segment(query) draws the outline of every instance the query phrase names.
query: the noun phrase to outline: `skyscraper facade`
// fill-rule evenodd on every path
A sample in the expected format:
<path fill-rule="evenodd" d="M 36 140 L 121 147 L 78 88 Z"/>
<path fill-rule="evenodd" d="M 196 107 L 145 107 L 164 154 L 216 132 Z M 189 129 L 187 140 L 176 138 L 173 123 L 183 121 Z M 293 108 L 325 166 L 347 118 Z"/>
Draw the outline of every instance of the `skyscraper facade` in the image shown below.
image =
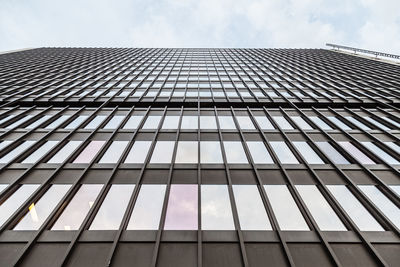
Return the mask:
<path fill-rule="evenodd" d="M 400 66 L 322 49 L 155 49 L 101 48 L 39 48 L 0 55 L 0 266 L 203 266 L 208 267 L 267 266 L 400 266 Z"/>

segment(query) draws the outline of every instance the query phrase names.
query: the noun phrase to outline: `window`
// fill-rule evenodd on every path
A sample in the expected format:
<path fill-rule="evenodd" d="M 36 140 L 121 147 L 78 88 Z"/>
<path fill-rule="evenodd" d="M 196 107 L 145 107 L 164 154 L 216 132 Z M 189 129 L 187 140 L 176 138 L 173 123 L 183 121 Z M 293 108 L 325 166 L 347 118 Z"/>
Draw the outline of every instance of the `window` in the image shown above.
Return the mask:
<path fill-rule="evenodd" d="M 118 127 L 125 117 L 126 116 L 113 116 L 104 127 L 104 129 L 116 129 Z"/>
<path fill-rule="evenodd" d="M 45 115 L 43 116 L 39 119 L 30 124 L 25 128 L 27 129 L 32 129 L 37 127 L 46 121 L 52 116 L 49 115 Z"/>
<path fill-rule="evenodd" d="M 148 116 L 142 128 L 145 129 L 157 129 L 161 119 L 161 116 Z"/>
<path fill-rule="evenodd" d="M 278 158 L 282 164 L 299 164 L 298 160 L 296 158 L 293 154 L 292 152 L 286 144 L 285 142 L 281 141 L 272 141 L 274 142 L 270 142 L 270 144 L 272 148 L 276 154 Z"/>
<path fill-rule="evenodd" d="M 106 151 L 100 160 L 99 163 L 117 163 L 119 159 L 124 151 L 129 142 L 127 141 L 113 141 L 109 148 Z"/>
<path fill-rule="evenodd" d="M 305 121 L 300 117 L 298 116 L 291 116 L 291 118 L 301 129 L 306 130 L 312 130 L 313 128 Z"/>
<path fill-rule="evenodd" d="M 347 230 L 339 218 L 318 189 L 315 185 L 296 185 L 296 188 L 311 214 L 318 225 L 319 228 L 323 231 L 345 231 Z"/>
<path fill-rule="evenodd" d="M 78 230 L 101 190 L 103 186 L 102 184 L 83 184 L 79 189 L 55 223 L 51 229 L 52 230 Z"/>
<path fill-rule="evenodd" d="M 0 144 L 0 150 L 1 150 L 11 144 L 13 141 L 9 140 L 4 140 L 6 141 L 2 141 Z"/>
<path fill-rule="evenodd" d="M 153 185 L 145 184 L 141 186 L 139 194 L 137 199 L 130 219 L 126 230 L 157 230 L 159 227 L 160 220 L 164 199 L 166 185 Z"/>
<path fill-rule="evenodd" d="M 400 154 L 400 146 L 393 142 L 383 142 L 383 143 L 395 151 L 399 154 Z"/>
<path fill-rule="evenodd" d="M 235 141 L 223 141 L 227 161 L 228 163 L 239 164 L 247 164 L 248 162 L 246 155 L 241 142 Z"/>
<path fill-rule="evenodd" d="M 267 117 L 261 116 L 256 116 L 254 117 L 258 124 L 261 129 L 266 130 L 270 130 L 274 129 L 274 128 L 270 121 Z"/>
<path fill-rule="evenodd" d="M 97 213 L 91 225 L 90 226 L 89 230 L 115 230 L 119 229 L 120 224 L 134 189 L 135 185 L 131 184 L 113 184 L 108 192 Z"/>
<path fill-rule="evenodd" d="M 332 128 L 322 120 L 318 117 L 314 116 L 310 116 L 309 119 L 315 124 L 323 130 L 332 130 Z"/>
<path fill-rule="evenodd" d="M 198 142 L 196 141 L 179 141 L 178 143 L 176 156 L 175 161 L 175 163 L 198 163 Z"/>
<path fill-rule="evenodd" d="M 151 145 L 151 141 L 136 141 L 133 145 L 131 149 L 126 158 L 124 163 L 134 163 L 139 164 L 144 163 Z"/>
<path fill-rule="evenodd" d="M 29 164 L 35 163 L 46 154 L 55 146 L 60 142 L 57 141 L 48 141 L 41 146 L 41 147 L 36 150 L 20 163 Z"/>
<path fill-rule="evenodd" d="M 223 160 L 219 141 L 201 141 L 200 144 L 200 162 L 203 164 L 214 164 L 223 163 Z"/>
<path fill-rule="evenodd" d="M 375 162 L 373 161 L 367 156 L 352 144 L 349 142 L 339 142 L 337 143 L 341 146 L 350 154 L 356 159 L 363 164 L 375 164 Z"/>
<path fill-rule="evenodd" d="M 354 222 L 361 231 L 385 231 L 381 226 L 372 216 L 367 210 L 359 201 L 349 190 L 345 185 L 328 185 L 327 187 L 342 207 Z"/>
<path fill-rule="evenodd" d="M 163 122 L 162 129 L 174 129 L 174 130 L 178 129 L 179 119 L 181 117 L 177 116 L 166 116 Z"/>
<path fill-rule="evenodd" d="M 226 130 L 231 130 L 236 129 L 235 123 L 234 122 L 232 116 L 218 116 L 218 118 L 219 124 L 221 129 Z"/>
<path fill-rule="evenodd" d="M 351 128 L 347 125 L 337 118 L 332 116 L 328 116 L 327 118 L 338 127 L 343 130 L 351 130 Z"/>
<path fill-rule="evenodd" d="M 255 128 L 253 123 L 249 117 L 247 116 L 237 116 L 236 118 L 241 129 L 244 130 L 254 130 Z"/>
<path fill-rule="evenodd" d="M 353 117 L 349 116 L 346 116 L 345 118 L 352 123 L 358 127 L 363 130 L 372 130 L 369 127 L 362 123 L 358 120 Z"/>
<path fill-rule="evenodd" d="M 29 115 L 25 115 L 25 116 L 19 119 L 13 123 L 12 123 L 4 128 L 8 129 L 11 129 L 17 127 L 27 121 L 34 117 L 35 116 Z"/>
<path fill-rule="evenodd" d="M 181 127 L 181 129 L 198 129 L 198 116 L 188 116 L 184 115 L 186 116 L 182 116 Z"/>
<path fill-rule="evenodd" d="M 400 128 L 400 123 L 398 123 L 398 122 L 394 120 L 389 118 L 390 117 L 381 117 L 381 118 L 395 126 L 395 127 Z"/>
<path fill-rule="evenodd" d="M 288 121 L 282 116 L 273 116 L 274 121 L 278 124 L 278 126 L 284 130 L 290 130 L 294 129 Z"/>
<path fill-rule="evenodd" d="M 171 163 L 175 142 L 173 141 L 157 141 L 151 158 L 150 163 L 167 163 L 167 164 Z"/>
<path fill-rule="evenodd" d="M 96 116 L 83 128 L 86 129 L 95 129 L 105 120 L 107 116 L 101 115 L 97 116 Z"/>
<path fill-rule="evenodd" d="M 298 150 L 303 157 L 305 161 L 309 164 L 325 164 L 315 151 L 311 148 L 307 142 L 293 142 L 294 145 Z"/>
<path fill-rule="evenodd" d="M 232 212 L 230 203 L 228 190 L 226 185 L 201 185 L 201 210 L 202 230 L 234 230 L 235 228 L 233 221 Z"/>
<path fill-rule="evenodd" d="M 370 117 L 363 117 L 364 119 L 368 121 L 372 124 L 385 131 L 390 131 L 391 129 L 374 119 L 373 119 Z"/>
<path fill-rule="evenodd" d="M 216 120 L 214 116 L 200 116 L 200 128 L 203 129 L 217 129 L 217 127 Z"/>
<path fill-rule="evenodd" d="M 0 205 L 0 228 L 10 217 L 36 190 L 40 185 L 38 184 L 23 184 L 9 197 Z M 5 188 L 4 186 L 3 191 Z"/>
<path fill-rule="evenodd" d="M 400 185 L 390 185 L 389 187 L 400 196 Z"/>
<path fill-rule="evenodd" d="M 377 206 L 388 219 L 398 228 L 400 228 L 400 209 L 387 198 L 376 186 L 372 185 L 358 185 L 358 186 L 363 193 L 370 199 L 372 203 Z"/>
<path fill-rule="evenodd" d="M 331 146 L 329 142 L 315 142 L 319 149 L 324 152 L 327 157 L 335 164 L 350 164 L 350 162 L 345 158 L 332 146 Z"/>
<path fill-rule="evenodd" d="M 45 127 L 45 129 L 54 129 L 61 125 L 63 123 L 68 119 L 70 118 L 70 115 L 63 115 L 61 116 L 57 119 Z"/>
<path fill-rule="evenodd" d="M 82 141 L 69 141 L 66 145 L 55 154 L 48 162 L 49 163 L 63 163 L 82 143 Z"/>
<path fill-rule="evenodd" d="M 291 194 L 286 185 L 264 185 L 264 187 L 276 218 L 278 222 L 279 226 L 281 230 L 310 230 L 302 215 Z"/>
<path fill-rule="evenodd" d="M 164 227 L 165 230 L 198 230 L 198 186 L 190 184 L 172 184 L 170 190 L 170 191 L 167 209 Z"/>
<path fill-rule="evenodd" d="M 0 184 L 0 194 L 6 187 L 7 189 L 8 184 Z M 0 226 L 1 226 L 1 225 L 0 224 Z"/>
<path fill-rule="evenodd" d="M 105 143 L 105 141 L 91 141 L 86 147 L 73 162 L 74 163 L 90 163 L 100 150 L 103 146 Z"/>
<path fill-rule="evenodd" d="M 143 116 L 135 116 L 135 115 L 130 117 L 123 127 L 123 129 L 137 129 L 139 125 L 143 118 Z"/>
<path fill-rule="evenodd" d="M 244 230 L 272 230 L 272 228 L 259 192 L 257 186 L 253 185 L 233 185 L 233 190 L 241 229 Z"/>
<path fill-rule="evenodd" d="M 35 203 L 31 203 L 28 213 L 24 216 L 14 228 L 14 230 L 38 230 L 57 205 L 67 192 L 70 189 L 71 185 L 67 184 L 53 184 L 39 200 Z"/>
<path fill-rule="evenodd" d="M 255 164 L 272 164 L 274 163 L 268 151 L 263 142 L 259 141 L 248 141 L 247 144 L 249 150 L 252 158 Z"/>
<path fill-rule="evenodd" d="M 37 142 L 35 141 L 25 141 L 19 145 L 15 148 L 10 151 L 0 159 L 0 163 L 7 163 L 11 161 L 19 155 L 26 150 L 35 143 Z M 3 143 L 6 142 L 5 140 Z"/>
<path fill-rule="evenodd" d="M 400 162 L 398 161 L 390 155 L 380 148 L 373 143 L 371 142 L 361 142 L 366 148 L 378 156 L 383 160 L 389 164 L 400 164 Z"/>
<path fill-rule="evenodd" d="M 74 129 L 76 128 L 84 122 L 89 116 L 85 115 L 80 115 L 71 122 L 66 126 L 65 125 L 65 129 Z"/>

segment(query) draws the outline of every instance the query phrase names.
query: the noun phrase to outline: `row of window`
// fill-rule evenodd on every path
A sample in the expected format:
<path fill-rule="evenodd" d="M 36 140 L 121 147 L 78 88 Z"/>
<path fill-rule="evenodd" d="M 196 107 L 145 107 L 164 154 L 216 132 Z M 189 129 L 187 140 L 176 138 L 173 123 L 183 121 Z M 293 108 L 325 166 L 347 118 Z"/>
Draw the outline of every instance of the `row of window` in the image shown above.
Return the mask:
<path fill-rule="evenodd" d="M 237 141 L 193 141 L 156 141 L 153 151 L 151 151 L 152 141 L 135 141 L 122 163 L 144 164 L 149 152 L 151 155 L 149 163 L 162 164 L 171 164 L 176 144 L 176 154 L 174 162 L 178 164 L 224 164 L 222 148 L 225 152 L 226 162 L 232 164 L 248 164 L 249 160 L 243 147 L 244 143 Z M 264 142 L 258 141 L 246 141 L 245 143 L 252 159 L 255 164 L 271 164 L 275 163 Z M 282 141 L 269 141 L 268 143 L 281 164 L 299 164 L 300 160 L 295 155 L 286 142 Z M 130 141 L 112 141 L 97 163 L 118 163 L 123 153 L 128 147 Z M 107 142 L 94 140 L 89 142 L 81 152 L 73 159 L 71 163 L 91 163 Z M 327 163 L 306 141 L 293 141 L 292 144 L 308 164 L 323 164 Z M 335 164 L 352 164 L 348 157 L 342 154 L 330 142 L 314 142 L 320 151 Z M 52 157 L 48 159 L 46 163 L 63 163 L 82 145 L 84 141 L 69 141 L 56 152 Z M 36 163 L 50 152 L 54 150 L 59 141 L 47 141 L 28 156 L 19 162 L 29 164 Z M 336 143 L 361 164 L 378 164 L 349 141 Z M 372 142 L 360 142 L 366 149 L 373 153 L 386 163 L 396 165 L 400 164 L 397 159 Z M 28 139 L 0 158 L 0 163 L 7 163 L 11 162 L 37 142 Z M 388 147 L 400 153 L 400 146 L 393 142 L 382 142 Z M 2 141 L 0 145 L 0 149 L 9 145 L 13 141 Z"/>
<path fill-rule="evenodd" d="M 198 230 L 198 185 L 192 184 L 172 184 L 170 188 L 164 226 L 164 230 Z M 232 212 L 232 208 L 227 185 L 201 185 L 200 191 L 201 211 L 201 230 L 235 230 Z M 156 184 L 145 184 L 140 187 L 139 193 L 127 226 L 127 230 L 158 230 L 166 191 L 166 185 Z M 233 185 L 232 188 L 241 230 L 273 230 L 257 185 Z M 115 230 L 119 228 L 130 199 L 135 189 L 135 184 L 113 184 L 108 191 L 88 230 Z M 302 231 L 309 231 L 310 227 L 304 218 L 289 189 L 286 185 L 263 185 L 270 205 L 281 230 Z M 78 230 L 103 188 L 103 184 L 83 184 L 51 227 L 51 230 Z M 334 210 L 315 185 L 295 185 L 296 189 L 320 229 L 324 231 L 347 231 L 346 227 Z M 67 184 L 56 184 L 51 186 L 37 202 L 32 202 L 22 219 L 15 225 L 14 230 L 38 230 L 44 222 L 72 186 Z M 328 189 L 340 205 L 361 231 L 385 231 L 382 227 L 345 185 L 327 185 Z M 359 189 L 370 199 L 395 226 L 400 227 L 400 209 L 389 200 L 375 185 L 358 185 Z M 13 194 L 0 205 L 0 225 L 4 224 L 21 205 L 39 188 L 39 184 L 23 184 Z M 393 190 L 400 194 L 400 186 L 392 186 Z M 1 184 L 0 191 L 7 186 Z"/>
<path fill-rule="evenodd" d="M 109 117 L 105 115 L 97 115 L 88 122 L 89 115 L 79 115 L 68 124 L 63 125 L 72 115 L 61 115 L 54 120 L 53 116 L 49 115 L 37 116 L 27 114 L 18 120 L 11 122 L 16 115 L 7 115 L 0 119 L 0 128 L 11 129 L 18 127 L 22 127 L 28 129 L 32 129 L 40 126 L 49 130 L 62 126 L 62 128 L 70 130 L 75 129 L 82 124 L 84 129 L 96 129 Z M 400 129 L 400 123 L 388 117 L 384 116 L 380 117 L 381 121 L 377 119 L 367 116 L 363 116 L 358 118 L 350 116 L 344 116 L 345 120 L 339 118 L 335 116 L 317 117 L 319 116 L 310 116 L 308 117 L 315 125 L 323 130 L 332 130 L 336 128 L 346 131 L 358 128 L 364 130 L 380 129 L 386 131 L 396 130 Z M 193 130 L 198 128 L 208 130 L 216 130 L 219 124 L 220 130 L 237 130 L 233 115 L 218 115 L 218 124 L 215 116 L 205 115 L 198 116 L 192 115 L 183 115 L 182 118 L 177 115 L 166 115 L 160 128 L 165 130 L 176 129 Z M 256 122 L 262 130 L 271 130 L 275 129 L 271 120 L 279 127 L 284 130 L 293 130 L 298 127 L 303 130 L 311 130 L 316 129 L 299 116 L 291 116 L 289 119 L 283 116 L 271 116 L 271 118 L 264 116 L 253 116 Z M 239 115 L 235 117 L 241 130 L 256 130 L 256 126 L 248 115 Z M 150 115 L 145 118 L 142 129 L 157 129 L 163 117 L 160 115 Z M 136 129 L 140 126 L 145 115 L 132 115 L 121 128 L 123 129 Z M 108 122 L 103 125 L 102 129 L 116 129 L 120 127 L 122 122 L 126 117 L 122 115 L 114 115 Z"/>

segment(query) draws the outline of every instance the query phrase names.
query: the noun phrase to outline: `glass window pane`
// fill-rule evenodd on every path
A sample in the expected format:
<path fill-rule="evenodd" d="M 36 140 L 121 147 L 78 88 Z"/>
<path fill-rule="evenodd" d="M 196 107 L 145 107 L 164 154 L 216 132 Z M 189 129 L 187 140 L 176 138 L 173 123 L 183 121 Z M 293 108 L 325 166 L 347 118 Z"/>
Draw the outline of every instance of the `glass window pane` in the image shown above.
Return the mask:
<path fill-rule="evenodd" d="M 29 140 L 31 141 L 26 141 L 22 143 L 12 150 L 10 151 L 0 159 L 0 163 L 7 163 L 11 161 L 23 152 L 25 151 L 35 143 L 37 142 L 35 141 Z M 5 140 L 4 142 L 6 142 Z"/>
<path fill-rule="evenodd" d="M 123 127 L 123 129 L 137 129 L 139 125 L 142 120 L 143 116 L 139 116 L 135 115 L 130 117 Z"/>
<path fill-rule="evenodd" d="M 400 196 L 400 185 L 390 185 L 389 187 Z"/>
<path fill-rule="evenodd" d="M 236 118 L 241 129 L 244 130 L 251 130 L 255 129 L 255 127 L 253 123 L 249 117 L 247 116 L 237 116 Z"/>
<path fill-rule="evenodd" d="M 48 162 L 49 163 L 63 163 L 82 143 L 82 141 L 69 141 L 66 145 L 55 154 Z"/>
<path fill-rule="evenodd" d="M 376 155 L 389 164 L 400 164 L 400 162 L 398 161 L 390 155 L 380 148 L 373 143 L 371 142 L 361 142 L 364 146 Z"/>
<path fill-rule="evenodd" d="M 91 141 L 86 147 L 73 162 L 74 163 L 90 163 L 100 150 L 103 146 L 105 143 L 105 141 Z"/>
<path fill-rule="evenodd" d="M 244 164 L 248 163 L 248 161 L 244 150 L 241 142 L 237 141 L 224 141 L 223 143 L 226 155 L 227 162 L 230 163 L 238 163 L 238 164 L 242 163 Z"/>
<path fill-rule="evenodd" d="M 294 145 L 298 150 L 303 157 L 305 161 L 310 164 L 324 164 L 324 162 L 318 155 L 310 146 L 307 142 L 293 142 Z"/>
<path fill-rule="evenodd" d="M 83 184 L 79 189 L 55 223 L 51 229 L 52 230 L 78 230 L 97 197 L 101 190 L 103 186 L 102 184 Z"/>
<path fill-rule="evenodd" d="M 76 128 L 84 122 L 89 116 L 85 115 L 80 115 L 71 122 L 64 128 L 67 129 L 74 129 Z"/>
<path fill-rule="evenodd" d="M 351 130 L 351 128 L 343 122 L 337 118 L 332 116 L 328 116 L 327 118 L 334 124 L 339 128 L 343 130 Z"/>
<path fill-rule="evenodd" d="M 200 116 L 200 128 L 203 129 L 217 129 L 217 126 L 215 116 Z"/>
<path fill-rule="evenodd" d="M 392 130 L 391 129 L 374 119 L 373 119 L 370 117 L 363 117 L 364 119 L 368 121 L 372 124 L 383 130 L 388 131 Z"/>
<path fill-rule="evenodd" d="M 51 123 L 47 126 L 46 125 L 45 129 L 54 129 L 61 125 L 63 123 L 68 119 L 70 118 L 70 115 L 63 115 L 61 116 L 57 119 Z"/>
<path fill-rule="evenodd" d="M 285 130 L 290 130 L 294 129 L 288 121 L 282 116 L 272 116 L 273 120 L 277 123 L 279 127 Z"/>
<path fill-rule="evenodd" d="M 71 185 L 67 184 L 55 184 L 50 187 L 42 197 L 36 203 L 32 203 L 29 207 L 29 211 L 20 221 L 14 228 L 14 230 L 38 230 L 40 227 L 67 192 L 70 189 Z"/>
<path fill-rule="evenodd" d="M 297 189 L 300 195 L 319 227 L 323 231 L 346 231 L 347 229 L 331 207 L 318 189 L 315 185 L 296 185 L 296 189 Z"/>
<path fill-rule="evenodd" d="M 113 116 L 104 127 L 104 129 L 116 129 L 118 127 L 125 117 L 126 116 Z"/>
<path fill-rule="evenodd" d="M 382 118 L 393 125 L 398 128 L 400 128 L 400 123 L 399 123 L 388 117 L 380 117 Z"/>
<path fill-rule="evenodd" d="M 98 127 L 106 118 L 108 116 L 100 115 L 99 116 L 95 116 L 84 128 L 85 129 L 94 129 Z"/>
<path fill-rule="evenodd" d="M 370 199 L 372 203 L 376 205 L 389 220 L 398 228 L 400 228 L 400 209 L 387 198 L 376 186 L 372 185 L 358 185 L 358 186 L 365 195 Z"/>
<path fill-rule="evenodd" d="M 328 185 L 327 187 L 345 211 L 358 227 L 362 231 L 385 231 L 381 226 L 368 211 L 359 201 L 349 190 L 345 185 Z"/>
<path fill-rule="evenodd" d="M 298 126 L 299 127 L 304 130 L 311 130 L 313 129 L 304 119 L 299 116 L 292 116 L 291 118 Z"/>
<path fill-rule="evenodd" d="M 175 142 L 173 141 L 157 141 L 151 158 L 150 163 L 171 163 Z"/>
<path fill-rule="evenodd" d="M 285 142 L 281 141 L 272 141 L 274 142 L 270 142 L 270 144 L 272 148 L 276 154 L 281 163 L 286 164 L 299 164 L 298 160 L 296 158 L 293 154 L 292 152 L 286 144 Z"/>
<path fill-rule="evenodd" d="M 181 125 L 181 129 L 197 129 L 198 127 L 198 116 L 186 116 L 186 115 L 182 117 Z"/>
<path fill-rule="evenodd" d="M 233 190 L 241 229 L 244 230 L 272 230 L 272 228 L 263 203 L 260 194 L 256 185 L 233 185 Z"/>
<path fill-rule="evenodd" d="M 254 163 L 259 164 L 272 164 L 274 163 L 264 143 L 260 141 L 248 141 L 247 144 L 249 150 Z"/>
<path fill-rule="evenodd" d="M 383 143 L 395 151 L 399 154 L 400 154 L 400 146 L 393 142 L 383 142 Z"/>
<path fill-rule="evenodd" d="M 198 230 L 198 186 L 190 184 L 172 184 L 171 186 L 168 203 L 165 222 L 164 229 L 167 230 Z"/>
<path fill-rule="evenodd" d="M 310 230 L 302 215 L 298 207 L 286 185 L 264 185 L 268 198 L 271 204 L 272 208 L 281 230 Z"/>
<path fill-rule="evenodd" d="M 99 163 L 117 163 L 119 159 L 124 151 L 129 142 L 130 141 L 113 141 L 100 160 Z"/>
<path fill-rule="evenodd" d="M 201 162 L 202 164 L 223 163 L 223 160 L 219 141 L 201 141 L 200 144 L 200 154 Z"/>
<path fill-rule="evenodd" d="M 198 142 L 196 141 L 179 141 L 178 143 L 176 156 L 175 161 L 175 163 L 198 163 Z"/>
<path fill-rule="evenodd" d="M 91 225 L 90 226 L 89 230 L 115 230 L 119 229 L 120 224 L 124 214 L 130 198 L 133 192 L 135 185 L 131 184 L 113 184 L 108 192 L 97 213 Z"/>
<path fill-rule="evenodd" d="M 161 116 L 148 116 L 142 128 L 143 129 L 157 129 L 161 119 Z"/>
<path fill-rule="evenodd" d="M 233 120 L 232 116 L 218 116 L 218 120 L 219 122 L 220 128 L 225 130 L 228 129 L 236 129 L 236 127 Z"/>
<path fill-rule="evenodd" d="M 254 117 L 261 129 L 265 130 L 269 130 L 274 129 L 274 128 L 270 121 L 267 117 L 261 116 L 256 116 Z"/>
<path fill-rule="evenodd" d="M 127 230 L 157 230 L 159 227 L 160 220 L 164 199 L 166 185 L 150 185 L 146 184 L 141 186 L 140 191 L 133 210 L 132 215 L 127 226 Z"/>
<path fill-rule="evenodd" d="M 353 117 L 349 116 L 346 116 L 345 118 L 352 123 L 361 129 L 366 130 L 371 130 L 370 128 L 358 120 Z"/>
<path fill-rule="evenodd" d="M 12 143 L 14 141 L 8 140 L 4 140 L 6 141 L 2 141 L 0 144 L 0 150 L 1 150 Z"/>
<path fill-rule="evenodd" d="M 181 117 L 177 116 L 166 116 L 164 119 L 162 127 L 162 129 L 178 129 L 179 119 Z"/>
<path fill-rule="evenodd" d="M 352 144 L 349 142 L 338 142 L 339 145 L 343 147 L 346 151 L 363 164 L 374 164 L 376 163 L 372 160 L 357 148 Z"/>
<path fill-rule="evenodd" d="M 332 146 L 331 146 L 329 142 L 315 142 L 319 149 L 324 152 L 326 156 L 336 164 L 350 164 L 350 162 L 348 162 L 346 158 L 345 158 Z"/>
<path fill-rule="evenodd" d="M 318 117 L 314 116 L 310 116 L 309 119 L 315 124 L 323 130 L 332 130 L 332 128 L 326 123 Z"/>
<path fill-rule="evenodd" d="M 0 226 L 2 226 L 9 218 L 35 191 L 40 185 L 38 184 L 23 184 L 10 196 L 0 205 Z"/>
<path fill-rule="evenodd" d="M 233 221 L 232 212 L 229 197 L 228 190 L 226 185 L 201 185 L 201 210 L 202 230 L 233 230 L 235 229 Z"/>
<path fill-rule="evenodd" d="M 13 123 L 12 123 L 4 128 L 9 129 L 17 127 L 30 119 L 34 117 L 31 115 L 25 115 L 25 116 L 19 119 Z"/>
<path fill-rule="evenodd" d="M 35 163 L 46 154 L 55 146 L 60 142 L 58 141 L 47 141 L 47 142 L 37 149 L 31 154 L 20 163 Z"/>
<path fill-rule="evenodd" d="M 46 121 L 52 116 L 49 115 L 45 115 L 43 116 L 39 119 L 30 124 L 31 125 L 26 126 L 27 129 L 32 129 L 40 125 Z"/>
<path fill-rule="evenodd" d="M 151 145 L 151 141 L 136 141 L 133 145 L 131 149 L 126 158 L 124 163 L 135 163 L 139 164 L 144 163 L 145 160 L 147 156 L 149 149 Z"/>
<path fill-rule="evenodd" d="M 0 194 L 6 187 L 7 189 L 8 184 L 0 184 Z"/>

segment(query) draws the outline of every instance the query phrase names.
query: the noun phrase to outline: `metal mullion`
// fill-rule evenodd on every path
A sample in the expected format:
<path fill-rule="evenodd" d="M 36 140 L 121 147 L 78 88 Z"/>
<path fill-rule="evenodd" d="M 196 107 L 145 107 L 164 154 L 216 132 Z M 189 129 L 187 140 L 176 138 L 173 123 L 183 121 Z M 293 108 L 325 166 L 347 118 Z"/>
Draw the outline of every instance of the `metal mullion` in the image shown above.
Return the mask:
<path fill-rule="evenodd" d="M 167 102 L 170 103 L 172 96 L 173 98 L 173 93 L 174 93 L 176 89 L 176 85 L 178 84 L 178 79 L 183 68 L 183 64 L 182 62 L 181 65 L 177 75 L 177 79 L 175 83 L 175 87 L 174 85 L 173 88 L 172 88 L 170 96 L 168 98 Z M 187 57 L 187 53 L 185 53 L 183 57 L 183 62 L 184 62 Z M 182 52 L 182 50 L 181 49 L 178 55 L 178 59 L 181 56 Z M 179 59 L 175 60 L 174 66 L 177 64 L 178 60 Z M 172 69 L 173 71 L 174 67 L 172 67 Z"/>
<path fill-rule="evenodd" d="M 202 258 L 203 254 L 203 245 L 202 241 L 203 241 L 202 235 L 201 210 L 201 186 L 202 182 L 201 171 L 201 153 L 200 149 L 201 149 L 200 145 L 201 139 L 201 127 L 200 123 L 201 113 L 201 103 L 199 100 L 197 109 L 198 113 L 197 115 L 198 117 L 198 128 L 197 133 L 198 151 L 197 156 L 198 160 L 197 167 L 197 172 L 198 194 L 198 232 L 197 237 L 198 243 L 197 241 L 198 250 L 197 267 L 201 267 L 203 266 L 203 262 Z"/>
<path fill-rule="evenodd" d="M 118 230 L 115 236 L 109 253 L 107 259 L 107 266 L 110 266 L 114 257 L 123 232 L 126 228 L 128 224 L 130 219 L 139 194 L 144 173 L 149 162 L 151 158 L 152 153 L 154 149 L 157 137 L 161 128 L 167 112 L 167 107 L 165 107 L 163 111 L 162 119 L 161 119 L 153 137 L 151 147 L 150 147 L 142 167 L 141 168 L 136 185 L 129 200 L 128 204 Z M 119 163 L 117 163 L 117 168 L 121 164 L 127 154 L 127 152 L 131 150 L 133 143 L 132 143 L 121 157 Z M 146 122 L 143 119 L 138 127 L 130 141 L 132 142 L 139 131 L 140 127 Z M 145 117 L 150 113 L 151 107 L 149 107 L 146 111 Z"/>
<path fill-rule="evenodd" d="M 222 82 L 221 77 L 217 68 L 215 67 L 215 70 L 217 74 L 219 82 L 221 85 L 222 91 L 224 92 L 226 100 L 227 100 L 227 102 L 231 103 L 230 98 L 227 93 L 225 87 L 224 87 Z M 218 58 L 219 64 L 223 65 L 220 60 L 218 54 L 215 54 L 216 58 Z M 215 61 L 213 57 L 211 55 L 211 59 L 214 65 L 215 66 Z M 225 73 L 226 71 L 224 67 Z M 219 52 L 221 51 L 219 50 L 218 50 Z"/>
<path fill-rule="evenodd" d="M 35 105 L 33 105 L 33 106 L 24 110 L 20 109 L 23 110 L 13 118 L 12 118 L 8 121 L 5 122 L 10 124 L 7 125 L 10 125 L 16 122 L 21 119 L 26 115 L 29 115 L 29 113 L 35 110 L 37 106 Z M 4 137 L 13 132 L 21 126 L 19 125 L 13 128 L 9 129 L 3 128 L 7 130 L 6 131 L 0 134 L 0 139 L 4 138 Z M 50 109 L 52 108 L 51 104 L 47 109 L 44 109 L 45 111 Z M 32 117 L 31 119 L 30 119 L 21 124 L 23 124 L 33 119 Z M 42 112 L 40 113 L 35 115 L 34 117 L 42 113 L 44 112 Z M 2 153 L 3 152 L 0 152 L 0 156 Z M 20 117 L 17 119 L 15 118 Z M 4 152 L 4 147 L 3 150 Z M 20 106 L 19 108 L 21 108 Z"/>
<path fill-rule="evenodd" d="M 377 105 L 376 109 L 384 113 L 392 120 L 398 123 L 400 123 L 399 118 L 394 115 L 388 111 L 388 110 L 378 106 Z M 395 109 L 392 110 L 399 112 L 399 109 L 395 108 Z"/>
<path fill-rule="evenodd" d="M 171 185 L 172 175 L 174 168 L 175 161 L 177 150 L 178 143 L 180 132 L 181 125 L 184 109 L 182 105 L 180 113 L 180 117 L 176 134 L 174 148 L 171 160 L 171 166 L 170 166 L 168 175 L 166 188 L 163 205 L 160 219 L 159 230 L 158 228 L 155 244 L 153 251 L 152 261 L 151 266 L 154 267 L 157 265 L 159 254 L 161 239 L 165 222 L 167 208 Z M 159 127 L 161 127 L 160 124 Z"/>
<path fill-rule="evenodd" d="M 218 118 L 218 112 L 216 107 L 214 105 L 214 114 L 216 118 L 216 122 L 217 126 L 220 144 L 220 148 L 221 150 L 224 163 L 225 170 L 229 195 L 234 224 L 235 226 L 235 230 L 238 236 L 241 253 L 242 259 L 244 266 L 249 266 L 244 240 L 243 234 L 241 230 L 237 212 L 237 209 L 234 198 L 232 186 L 232 182 L 230 174 L 230 169 L 229 165 L 227 161 L 225 149 L 224 148 L 222 132 L 220 126 Z"/>

